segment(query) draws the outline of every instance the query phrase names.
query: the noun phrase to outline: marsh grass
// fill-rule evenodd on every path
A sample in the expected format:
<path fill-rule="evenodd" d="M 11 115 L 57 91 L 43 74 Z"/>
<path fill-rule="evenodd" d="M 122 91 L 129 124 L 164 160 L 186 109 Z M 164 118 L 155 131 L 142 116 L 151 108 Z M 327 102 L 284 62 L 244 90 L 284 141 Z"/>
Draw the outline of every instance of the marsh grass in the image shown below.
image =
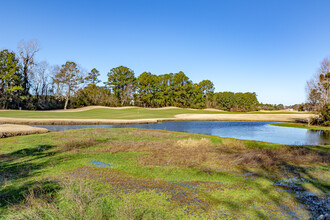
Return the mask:
<path fill-rule="evenodd" d="M 305 205 L 306 200 L 321 204 L 322 196 L 327 195 L 330 188 L 328 183 L 329 161 L 329 146 L 286 146 L 188 133 L 137 129 L 87 129 L 9 138 L 1 140 L 0 157 L 0 215 L 10 219 L 160 219 L 238 218 L 266 219 L 271 216 L 275 218 L 309 218 L 323 212 L 321 205 L 317 207 Z M 287 181 L 288 178 L 294 179 L 296 185 L 302 193 L 318 192 L 313 198 L 300 197 L 285 184 L 278 185 L 278 181 Z M 110 164 L 108 168 L 94 167 L 89 161 L 97 161 Z"/>
<path fill-rule="evenodd" d="M 171 165 L 192 168 L 200 165 L 207 160 L 212 160 L 211 157 L 215 154 L 211 153 L 214 151 L 210 146 L 212 141 L 205 139 L 198 140 L 188 139 L 184 139 L 176 142 L 164 143 L 161 145 L 154 145 L 154 147 L 149 147 L 147 153 L 138 159 L 140 164 L 145 165 Z"/>
<path fill-rule="evenodd" d="M 154 191 L 143 192 L 132 194 L 119 194 L 122 199 L 117 199 L 120 197 L 110 195 L 105 190 L 97 191 L 93 183 L 87 180 L 83 181 L 73 178 L 64 178 L 56 180 L 61 188 L 56 191 L 56 197 L 51 195 L 40 185 L 30 188 L 28 192 L 24 194 L 25 202 L 11 207 L 8 214 L 4 217 L 7 219 L 75 219 L 161 219 L 168 219 L 179 218 L 181 211 L 176 208 L 168 201 L 168 197 L 164 194 L 160 194 Z"/>
<path fill-rule="evenodd" d="M 236 165 L 240 166 L 261 168 L 274 169 L 278 169 L 284 164 L 306 165 L 313 164 L 325 164 L 330 160 L 330 156 L 325 154 L 313 152 L 305 148 L 297 147 L 290 147 L 276 150 L 272 149 L 261 149 L 247 150 L 236 153 L 230 154 L 222 155 L 219 159 L 227 162 L 232 165 Z"/>

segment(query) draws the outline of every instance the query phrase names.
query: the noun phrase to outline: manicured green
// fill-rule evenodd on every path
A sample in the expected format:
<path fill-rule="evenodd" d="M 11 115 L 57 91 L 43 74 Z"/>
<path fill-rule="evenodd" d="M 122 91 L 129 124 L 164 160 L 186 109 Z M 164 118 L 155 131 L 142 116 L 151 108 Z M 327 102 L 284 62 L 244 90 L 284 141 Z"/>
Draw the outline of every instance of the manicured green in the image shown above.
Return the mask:
<path fill-rule="evenodd" d="M 313 125 L 308 126 L 307 124 L 295 123 L 272 123 L 271 125 L 275 126 L 288 127 L 301 128 L 305 129 L 318 130 L 330 130 L 330 127 L 318 126 L 311 126 Z"/>
<path fill-rule="evenodd" d="M 292 177 L 297 185 L 302 186 L 304 192 L 315 192 L 320 198 L 329 191 L 329 162 L 317 159 L 328 154 L 330 146 L 308 146 L 294 147 L 250 141 L 244 141 L 205 135 L 166 131 L 125 128 L 126 129 L 85 129 L 0 139 L 0 216 L 10 219 L 156 219 L 197 219 L 210 218 L 214 219 L 239 218 L 263 219 L 272 218 L 284 219 L 291 218 L 307 219 L 315 214 L 304 207 L 294 193 L 276 185 L 280 181 L 285 182 Z M 287 161 L 287 155 L 303 149 L 304 155 L 296 161 Z M 272 151 L 271 155 L 278 154 L 279 161 L 273 160 L 273 156 L 267 159 L 267 151 Z M 292 165 L 290 169 L 285 169 L 285 164 Z M 308 159 L 314 155 L 316 159 Z"/>
<path fill-rule="evenodd" d="M 178 114 L 291 114 L 293 113 L 265 112 L 250 112 L 246 113 L 238 112 L 223 112 L 217 111 L 195 110 L 178 108 L 176 109 L 166 109 L 158 110 L 143 108 L 114 109 L 108 109 L 101 108 L 97 109 L 93 109 L 84 111 L 76 112 L 53 112 L 43 111 L 45 112 L 37 111 L 0 111 L 0 117 L 26 118 L 43 119 L 127 119 L 166 118 L 174 118 Z"/>

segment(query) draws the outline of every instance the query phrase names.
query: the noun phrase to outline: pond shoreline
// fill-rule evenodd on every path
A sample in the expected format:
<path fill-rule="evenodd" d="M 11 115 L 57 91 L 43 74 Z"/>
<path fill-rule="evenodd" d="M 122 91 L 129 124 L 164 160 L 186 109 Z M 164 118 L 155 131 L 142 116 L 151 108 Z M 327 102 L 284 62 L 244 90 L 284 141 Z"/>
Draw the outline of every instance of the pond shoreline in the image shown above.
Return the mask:
<path fill-rule="evenodd" d="M 313 114 L 180 114 L 175 116 L 175 118 L 167 118 L 133 119 L 46 119 L 20 118 L 16 118 L 0 117 L 0 124 L 4 124 L 8 123 L 13 124 L 44 125 L 87 125 L 110 124 L 116 125 L 125 124 L 155 124 L 159 123 L 163 121 L 248 121 L 271 122 L 307 122 L 309 118 L 313 117 Z"/>
<path fill-rule="evenodd" d="M 309 125 L 306 123 L 277 123 L 275 124 L 271 124 L 274 126 L 285 127 L 289 127 L 305 129 L 314 130 L 320 130 L 329 131 L 330 129 L 330 127 L 319 126 L 315 125 Z"/>
<path fill-rule="evenodd" d="M 313 131 L 305 129 L 290 128 L 271 126 L 273 124 L 278 122 L 262 122 L 240 121 L 163 121 L 162 123 L 152 124 L 142 124 L 104 125 L 33 125 L 31 126 L 45 128 L 53 132 L 80 129 L 97 129 L 130 128 L 156 130 L 162 130 L 211 135 L 222 137 L 246 140 L 250 140 L 288 145 L 330 145 L 330 139 L 327 135 L 327 132 L 323 133 L 323 131 Z"/>

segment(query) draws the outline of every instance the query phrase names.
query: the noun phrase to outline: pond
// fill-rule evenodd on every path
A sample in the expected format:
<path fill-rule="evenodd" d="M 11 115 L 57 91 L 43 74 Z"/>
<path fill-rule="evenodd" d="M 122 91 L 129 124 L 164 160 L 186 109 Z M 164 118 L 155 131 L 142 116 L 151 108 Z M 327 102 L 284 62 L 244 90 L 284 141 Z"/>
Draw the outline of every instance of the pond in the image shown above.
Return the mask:
<path fill-rule="evenodd" d="M 204 134 L 248 140 L 252 140 L 291 145 L 319 145 L 330 144 L 330 131 L 321 131 L 287 127 L 282 127 L 270 125 L 275 122 L 254 122 L 232 121 L 166 121 L 159 124 L 141 124 L 119 125 L 34 125 L 37 127 L 41 127 L 49 129 L 51 131 L 62 131 L 70 129 L 93 128 L 124 128 L 128 127 L 150 129 L 157 129 L 173 131 L 180 131 L 194 133 Z"/>

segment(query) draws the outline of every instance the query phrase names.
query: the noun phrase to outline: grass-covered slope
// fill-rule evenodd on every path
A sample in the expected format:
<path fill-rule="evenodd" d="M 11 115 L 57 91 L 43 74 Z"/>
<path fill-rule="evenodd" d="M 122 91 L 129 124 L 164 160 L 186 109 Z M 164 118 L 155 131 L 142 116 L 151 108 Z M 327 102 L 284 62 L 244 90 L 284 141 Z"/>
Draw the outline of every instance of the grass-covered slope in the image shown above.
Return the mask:
<path fill-rule="evenodd" d="M 316 126 L 310 125 L 310 126 L 306 124 L 296 123 L 272 123 L 274 124 L 270 124 L 274 126 L 286 127 L 290 127 L 306 129 L 317 130 L 330 130 L 330 127 L 320 126 Z"/>
<path fill-rule="evenodd" d="M 164 118 L 174 118 L 175 115 L 182 114 L 242 114 L 238 112 L 224 112 L 218 111 L 196 110 L 178 108 L 170 109 L 157 109 L 135 108 L 118 109 L 104 108 L 96 108 L 90 110 L 73 112 L 73 111 L 64 112 L 60 111 L 59 112 L 53 111 L 17 111 L 13 110 L 7 111 L 0 111 L 0 117 L 24 118 L 41 119 L 141 119 Z M 254 113 L 252 114 L 294 114 L 289 112 L 285 113 L 281 112 L 251 112 L 246 114 Z"/>
<path fill-rule="evenodd" d="M 283 146 L 259 142 L 234 140 L 205 135 L 153 130 L 125 129 L 85 129 L 0 139 L 0 216 L 9 219 L 171 219 L 215 218 L 258 219 L 276 218 L 281 219 L 296 218 L 307 219 L 328 212 L 326 204 L 329 199 L 329 146 Z"/>
<path fill-rule="evenodd" d="M 113 109 L 102 108 L 98 108 L 84 111 L 70 112 L 65 112 L 43 111 L 45 112 L 37 111 L 0 111 L 0 117 L 28 118 L 38 118 L 69 119 L 135 119 L 158 118 L 173 118 L 177 114 L 185 114 L 189 113 L 204 114 L 209 114 L 220 113 L 216 111 L 193 110 L 187 109 L 171 109 L 153 110 L 142 108 Z"/>

